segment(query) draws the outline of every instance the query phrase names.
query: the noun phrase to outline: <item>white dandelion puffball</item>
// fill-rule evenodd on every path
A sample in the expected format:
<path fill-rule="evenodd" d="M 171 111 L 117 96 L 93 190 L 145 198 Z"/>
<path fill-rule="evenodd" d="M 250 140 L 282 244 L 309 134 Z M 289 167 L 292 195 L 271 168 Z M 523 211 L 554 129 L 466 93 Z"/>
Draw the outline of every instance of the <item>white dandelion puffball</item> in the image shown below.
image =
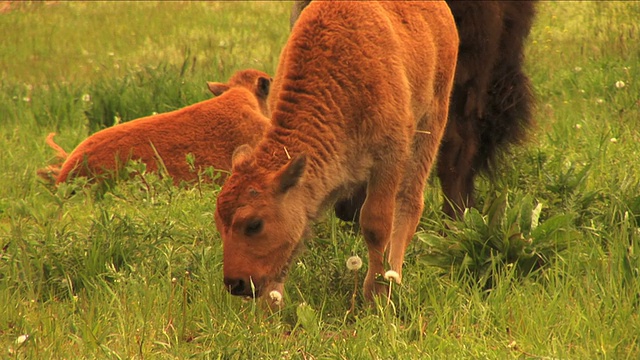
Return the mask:
<path fill-rule="evenodd" d="M 274 290 L 269 293 L 270 300 L 271 299 L 275 305 L 280 305 L 282 301 L 282 295 L 279 291 L 275 290 Z"/>
<path fill-rule="evenodd" d="M 362 266 L 362 261 L 360 257 L 356 255 L 357 256 L 352 256 L 347 259 L 346 264 L 348 270 L 356 271 L 360 269 Z"/>
<path fill-rule="evenodd" d="M 21 344 L 25 342 L 28 339 L 29 335 L 23 334 L 25 335 L 21 335 L 16 339 L 16 343 L 18 344 Z"/>
<path fill-rule="evenodd" d="M 615 83 L 615 87 L 619 89 L 623 88 L 625 87 L 625 83 L 622 81 L 618 81 Z"/>
<path fill-rule="evenodd" d="M 401 282 L 400 276 L 399 273 L 393 270 L 389 270 L 384 274 L 384 278 L 388 281 L 390 281 L 392 280 L 398 284 L 402 283 Z"/>

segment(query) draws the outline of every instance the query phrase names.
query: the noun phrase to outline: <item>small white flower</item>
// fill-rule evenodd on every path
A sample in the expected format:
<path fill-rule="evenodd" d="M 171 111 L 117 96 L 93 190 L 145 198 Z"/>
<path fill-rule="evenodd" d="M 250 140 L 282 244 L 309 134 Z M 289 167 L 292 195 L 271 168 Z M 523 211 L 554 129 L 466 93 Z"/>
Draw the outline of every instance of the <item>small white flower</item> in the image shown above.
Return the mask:
<path fill-rule="evenodd" d="M 610 141 L 612 143 L 617 143 L 618 141 L 618 139 L 616 138 L 611 138 Z"/>
<path fill-rule="evenodd" d="M 83 102 L 90 102 L 91 100 L 91 96 L 88 94 L 83 94 L 81 99 L 82 99 Z"/>
<path fill-rule="evenodd" d="M 24 97 L 21 99 L 25 102 L 30 102 L 31 100 L 31 98 L 29 97 Z"/>
<path fill-rule="evenodd" d="M 596 103 L 598 104 L 602 104 L 606 101 L 603 100 L 605 99 L 600 98 L 596 99 Z"/>
<path fill-rule="evenodd" d="M 384 278 L 388 281 L 389 281 L 393 280 L 395 283 L 400 284 L 401 282 L 400 276 L 399 273 L 393 270 L 389 270 L 384 274 Z"/>
<path fill-rule="evenodd" d="M 582 68 L 578 66 L 577 65 L 574 69 L 575 72 L 579 72 L 582 71 Z"/>
<path fill-rule="evenodd" d="M 575 129 L 579 129 L 578 130 L 582 128 L 582 125 L 580 124 L 575 124 Z"/>
<path fill-rule="evenodd" d="M 618 81 L 615 83 L 615 87 L 619 89 L 623 88 L 625 87 L 625 83 L 622 81 Z"/>
<path fill-rule="evenodd" d="M 16 342 L 18 344 L 21 344 L 25 342 L 29 337 L 29 335 L 28 334 L 24 334 L 17 337 Z"/>
<path fill-rule="evenodd" d="M 272 290 L 269 294 L 270 299 L 272 300 L 275 305 L 280 305 L 282 301 L 282 295 L 279 291 L 275 290 Z"/>
<path fill-rule="evenodd" d="M 177 283 L 177 278 L 176 277 L 172 277 L 171 282 L 173 284 Z"/>
<path fill-rule="evenodd" d="M 357 256 L 352 256 L 347 259 L 346 264 L 348 270 L 356 271 L 360 269 L 362 266 L 362 261 L 360 257 L 356 255 Z"/>
<path fill-rule="evenodd" d="M 113 52 L 108 52 L 108 56 L 113 56 L 116 54 Z"/>

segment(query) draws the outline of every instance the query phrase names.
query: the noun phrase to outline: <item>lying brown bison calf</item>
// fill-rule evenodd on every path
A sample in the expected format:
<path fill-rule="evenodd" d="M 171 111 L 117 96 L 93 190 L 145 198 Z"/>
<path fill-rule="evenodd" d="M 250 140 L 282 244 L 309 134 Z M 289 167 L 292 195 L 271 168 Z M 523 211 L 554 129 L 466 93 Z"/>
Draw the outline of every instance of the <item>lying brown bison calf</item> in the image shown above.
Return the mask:
<path fill-rule="evenodd" d="M 423 209 L 423 189 L 435 158 L 445 129 L 458 48 L 458 37 L 451 12 L 444 2 L 339 2 L 312 2 L 301 15 L 281 55 L 269 102 L 272 113 L 270 129 L 254 149 L 244 146 L 235 151 L 232 161 L 232 173 L 218 197 L 215 219 L 223 240 L 224 283 L 233 295 L 259 296 L 274 290 L 281 291 L 288 267 L 312 223 L 338 198 L 348 196 L 362 184 L 366 184 L 366 197 L 360 215 L 360 225 L 368 247 L 369 265 L 364 285 L 365 295 L 370 298 L 386 288 L 375 279 L 384 272 L 386 251 L 391 269 L 401 275 L 405 249 L 414 233 Z"/>
<path fill-rule="evenodd" d="M 526 131 L 532 124 L 531 110 L 533 98 L 528 78 L 523 71 L 524 53 L 524 43 L 532 25 L 535 13 L 535 1 L 467 1 L 447 0 L 459 31 L 460 43 L 457 67 L 449 113 L 449 120 L 439 153 L 437 164 L 437 172 L 445 197 L 443 211 L 451 217 L 459 217 L 466 207 L 474 206 L 474 180 L 479 172 L 491 170 L 497 159 L 510 145 L 522 142 Z M 335 206 L 336 214 L 339 218 L 349 221 L 358 219 L 357 212 L 364 201 L 367 190 L 363 187 L 350 198 L 340 201 Z M 302 11 L 311 1 L 296 1 L 292 9 L 291 20 L 292 27 Z"/>
<path fill-rule="evenodd" d="M 233 75 L 227 83 L 208 82 L 209 88 L 216 97 L 175 111 L 151 116 L 124 123 L 97 132 L 86 139 L 69 155 L 53 141 L 53 133 L 47 139 L 47 143 L 58 152 L 58 157 L 65 162 L 60 165 L 52 166 L 39 172 L 45 177 L 49 173 L 57 184 L 76 176 L 85 176 L 95 178 L 111 177 L 118 173 L 129 160 L 139 160 L 145 163 L 148 171 L 154 172 L 163 166 L 176 183 L 195 180 L 198 170 L 211 166 L 215 169 L 227 171 L 231 170 L 231 155 L 238 146 L 249 143 L 254 145 L 261 138 L 269 125 L 267 101 L 271 79 L 267 74 L 256 70 L 243 70 Z M 195 158 L 195 173 L 185 158 L 190 152 Z"/>

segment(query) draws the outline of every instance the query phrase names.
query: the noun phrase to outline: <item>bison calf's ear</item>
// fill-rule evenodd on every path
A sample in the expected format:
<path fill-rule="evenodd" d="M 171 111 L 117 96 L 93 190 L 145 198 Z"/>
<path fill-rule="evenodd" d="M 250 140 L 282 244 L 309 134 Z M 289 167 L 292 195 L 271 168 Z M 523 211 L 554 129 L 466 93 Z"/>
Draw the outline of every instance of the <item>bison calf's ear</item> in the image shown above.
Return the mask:
<path fill-rule="evenodd" d="M 223 83 L 215 82 L 207 82 L 207 85 L 209 89 L 215 96 L 219 96 L 226 91 L 229 90 L 229 86 Z"/>
<path fill-rule="evenodd" d="M 297 156 L 281 169 L 279 173 L 276 178 L 277 189 L 279 193 L 284 193 L 292 187 L 296 185 L 299 181 L 303 174 L 306 166 L 306 154 L 301 154 Z"/>
<path fill-rule="evenodd" d="M 257 80 L 257 88 L 256 93 L 257 97 L 266 99 L 268 97 L 272 80 L 269 78 L 263 77 L 259 77 Z"/>
<path fill-rule="evenodd" d="M 239 165 L 243 163 L 248 160 L 252 152 L 252 148 L 248 145 L 244 144 L 235 149 L 232 156 L 232 172 L 236 171 Z"/>

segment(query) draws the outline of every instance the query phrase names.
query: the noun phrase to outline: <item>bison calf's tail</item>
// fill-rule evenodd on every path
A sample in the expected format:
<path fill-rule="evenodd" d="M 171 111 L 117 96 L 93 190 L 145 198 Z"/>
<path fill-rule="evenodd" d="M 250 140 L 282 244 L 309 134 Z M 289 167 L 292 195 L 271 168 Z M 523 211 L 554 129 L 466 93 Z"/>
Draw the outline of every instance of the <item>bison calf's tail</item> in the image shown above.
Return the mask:
<path fill-rule="evenodd" d="M 56 134 L 52 132 L 48 134 L 45 140 L 46 144 L 50 147 L 56 152 L 55 156 L 58 161 L 58 163 L 46 166 L 45 168 L 38 169 L 37 172 L 38 176 L 39 176 L 48 183 L 54 184 L 61 170 L 62 165 L 67 158 L 69 154 L 61 147 L 55 143 L 54 138 Z"/>

